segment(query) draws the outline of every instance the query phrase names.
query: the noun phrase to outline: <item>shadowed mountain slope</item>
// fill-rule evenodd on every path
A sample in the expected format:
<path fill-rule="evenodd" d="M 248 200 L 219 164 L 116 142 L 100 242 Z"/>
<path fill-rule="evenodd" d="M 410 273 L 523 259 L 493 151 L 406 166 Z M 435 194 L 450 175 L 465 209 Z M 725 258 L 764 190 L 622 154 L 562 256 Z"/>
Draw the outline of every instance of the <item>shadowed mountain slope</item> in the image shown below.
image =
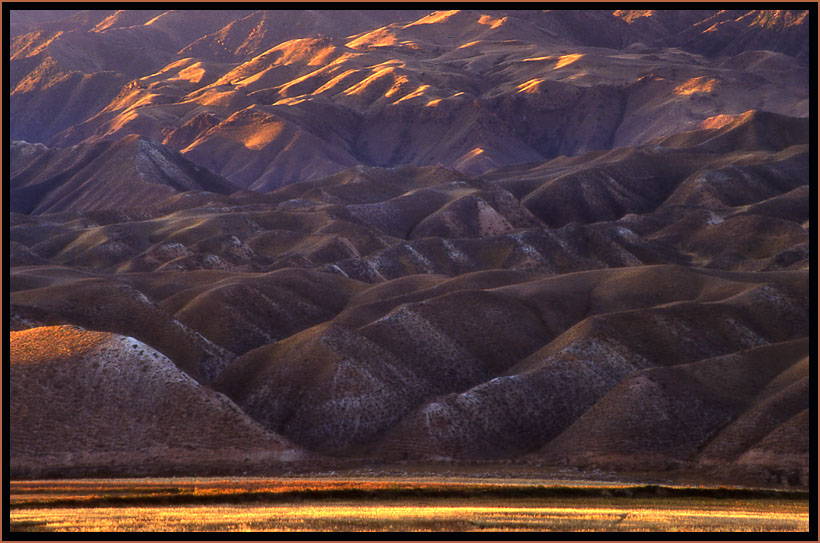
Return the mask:
<path fill-rule="evenodd" d="M 10 204 L 12 211 L 23 213 L 43 213 L 60 211 L 106 209 L 146 205 L 166 199 L 179 192 L 195 190 L 229 194 L 237 190 L 228 181 L 159 144 L 137 136 L 129 136 L 120 141 L 81 145 L 66 149 L 34 149 L 30 146 L 17 152 L 11 179 Z"/>
<path fill-rule="evenodd" d="M 785 383 L 784 374 L 794 373 L 804 363 L 808 347 L 807 339 L 757 347 L 730 355 L 669 368 L 655 368 L 639 372 L 617 385 L 539 454 L 553 461 L 613 464 L 626 463 L 632 467 L 649 463 L 665 464 L 691 460 L 701 449 L 700 457 L 711 463 L 742 462 L 743 455 L 754 456 L 759 441 L 802 411 L 808 396 L 806 377 Z M 788 445 L 782 444 L 784 454 L 809 455 L 808 442 L 799 440 Z M 737 430 L 754 418 L 762 425 L 753 431 L 749 427 L 741 434 Z M 779 463 L 770 457 L 766 461 L 759 457 L 758 463 L 773 466 Z"/>

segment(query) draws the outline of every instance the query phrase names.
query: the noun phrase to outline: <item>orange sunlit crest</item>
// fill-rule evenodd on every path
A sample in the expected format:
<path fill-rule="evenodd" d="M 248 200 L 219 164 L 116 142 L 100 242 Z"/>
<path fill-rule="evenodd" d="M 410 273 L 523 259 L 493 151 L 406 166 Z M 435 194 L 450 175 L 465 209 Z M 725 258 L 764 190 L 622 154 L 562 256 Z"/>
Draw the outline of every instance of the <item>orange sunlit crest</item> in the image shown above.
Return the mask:
<path fill-rule="evenodd" d="M 613 15 L 622 19 L 627 23 L 631 24 L 640 19 L 653 16 L 655 14 L 655 10 L 617 10 L 613 12 Z"/>
<path fill-rule="evenodd" d="M 502 25 L 507 21 L 507 17 L 496 18 L 485 14 L 480 17 L 478 21 L 479 24 L 490 26 L 491 29 L 494 29 Z"/>
<path fill-rule="evenodd" d="M 712 116 L 700 122 L 699 128 L 706 129 L 713 129 L 720 128 L 730 123 L 736 119 L 736 115 L 726 114 L 718 114 L 720 115 Z"/>
<path fill-rule="evenodd" d="M 691 95 L 697 93 L 707 93 L 713 91 L 719 82 L 717 80 L 704 77 L 697 77 L 688 80 L 674 89 L 674 92 L 679 95 Z"/>
<path fill-rule="evenodd" d="M 582 54 L 570 54 L 566 55 L 560 57 L 558 62 L 553 69 L 558 69 L 566 66 L 576 62 L 585 56 Z"/>
<path fill-rule="evenodd" d="M 418 25 L 435 24 L 444 22 L 460 12 L 462 10 L 451 10 L 447 11 L 438 11 L 431 13 L 431 14 L 405 26 L 402 28 L 407 28 Z"/>
<path fill-rule="evenodd" d="M 523 83 L 517 87 L 519 93 L 526 93 L 531 94 L 539 92 L 540 85 L 543 81 L 543 79 L 532 79 L 524 83 Z"/>

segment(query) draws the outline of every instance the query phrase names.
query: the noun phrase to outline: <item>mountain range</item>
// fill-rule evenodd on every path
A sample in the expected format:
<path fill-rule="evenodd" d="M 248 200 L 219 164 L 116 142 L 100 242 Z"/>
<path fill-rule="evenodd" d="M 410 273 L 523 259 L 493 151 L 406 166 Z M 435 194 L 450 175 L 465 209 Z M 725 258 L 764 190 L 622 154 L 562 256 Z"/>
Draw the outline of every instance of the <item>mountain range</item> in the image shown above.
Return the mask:
<path fill-rule="evenodd" d="M 550 470 L 561 469 L 705 473 L 710 478 L 768 484 L 807 485 L 810 449 L 810 297 L 812 148 L 809 11 L 418 10 L 326 11 L 11 10 L 9 242 L 11 375 L 11 469 L 16 476 L 245 471 L 348 462 L 513 462 Z"/>

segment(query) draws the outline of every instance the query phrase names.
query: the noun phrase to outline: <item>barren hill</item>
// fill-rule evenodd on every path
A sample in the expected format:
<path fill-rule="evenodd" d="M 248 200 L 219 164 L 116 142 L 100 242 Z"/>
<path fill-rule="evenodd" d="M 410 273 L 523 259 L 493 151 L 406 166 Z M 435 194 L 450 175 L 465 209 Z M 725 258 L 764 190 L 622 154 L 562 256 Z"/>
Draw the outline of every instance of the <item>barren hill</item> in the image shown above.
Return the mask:
<path fill-rule="evenodd" d="M 234 465 L 264 464 L 269 466 L 307 458 L 307 454 L 284 439 L 266 431 L 250 419 L 229 399 L 202 386 L 149 346 L 130 337 L 84 330 L 72 326 L 39 327 L 11 333 L 10 434 L 11 470 L 13 475 L 42 477 L 65 473 L 158 471 L 221 469 Z"/>
<path fill-rule="evenodd" d="M 169 145 L 240 186 L 265 191 L 291 182 L 320 178 L 359 163 L 380 166 L 443 164 L 474 175 L 495 167 L 641 143 L 699 127 L 710 119 L 736 116 L 753 109 L 803 117 L 808 116 L 807 21 L 805 14 L 793 12 L 693 12 L 684 16 L 664 12 L 631 14 L 596 11 L 384 11 L 295 11 L 221 12 L 116 12 L 70 31 L 53 22 L 14 38 L 12 45 L 12 138 L 62 147 L 135 133 Z M 68 97 L 71 107 L 57 107 Z M 142 54 L 128 55 L 136 47 Z"/>
<path fill-rule="evenodd" d="M 321 454 L 397 460 L 448 458 L 468 461 L 519 458 L 559 464 L 580 456 L 564 452 L 564 432 L 579 432 L 580 441 L 596 434 L 581 417 L 594 407 L 638 418 L 608 404 L 633 401 L 620 394 L 633 380 L 711 364 L 711 358 L 752 354 L 766 364 L 756 348 L 804 339 L 808 332 L 808 247 L 805 145 L 778 150 L 703 155 L 690 148 L 668 149 L 653 167 L 651 148 L 562 159 L 533 167 L 498 170 L 483 180 L 441 168 L 356 168 L 319 180 L 291 185 L 264 195 L 187 192 L 147 207 L 13 216 L 12 317 L 16 327 L 69 323 L 136 337 L 170 358 L 178 368 L 231 397 L 244 412 L 269 430 Z M 659 393 L 665 410 L 678 409 L 696 434 L 641 453 L 642 441 L 602 450 L 579 463 L 633 469 L 625 455 L 647 455 L 647 466 L 718 466 L 699 450 L 716 431 L 730 432 L 732 417 L 766 411 L 778 392 L 758 396 L 741 368 L 714 378 L 706 372 L 704 386 Z M 639 167 L 656 169 L 658 195 L 634 185 L 635 208 L 612 207 L 612 199 L 591 199 L 589 171 L 633 171 Z M 560 183 L 585 189 L 568 211 L 589 210 L 561 227 L 550 226 L 544 213 L 527 207 L 529 195 Z M 707 396 L 730 381 L 747 396 L 705 426 L 677 395 Z M 732 465 L 745 474 L 780 470 L 773 456 L 749 451 L 750 464 L 736 460 L 757 445 L 745 435 L 735 447 Z M 603 427 L 614 432 L 620 421 Z"/>

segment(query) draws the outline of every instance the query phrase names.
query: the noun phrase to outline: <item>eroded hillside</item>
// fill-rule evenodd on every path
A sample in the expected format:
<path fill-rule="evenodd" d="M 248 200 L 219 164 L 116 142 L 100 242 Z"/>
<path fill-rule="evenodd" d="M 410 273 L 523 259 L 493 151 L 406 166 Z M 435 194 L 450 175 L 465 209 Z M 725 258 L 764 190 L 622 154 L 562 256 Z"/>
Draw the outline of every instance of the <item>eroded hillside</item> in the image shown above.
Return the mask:
<path fill-rule="evenodd" d="M 768 484 L 808 483 L 811 189 L 807 19 L 796 12 L 517 12 L 456 10 L 444 12 L 197 12 L 190 18 L 176 11 L 20 13 L 13 19 L 10 170 L 11 468 L 18 475 L 173 472 L 183 464 L 202 473 L 363 459 L 374 462 L 518 462 L 547 469 L 697 470 L 717 478 Z M 136 43 L 145 44 L 145 56 L 124 55 Z"/>

